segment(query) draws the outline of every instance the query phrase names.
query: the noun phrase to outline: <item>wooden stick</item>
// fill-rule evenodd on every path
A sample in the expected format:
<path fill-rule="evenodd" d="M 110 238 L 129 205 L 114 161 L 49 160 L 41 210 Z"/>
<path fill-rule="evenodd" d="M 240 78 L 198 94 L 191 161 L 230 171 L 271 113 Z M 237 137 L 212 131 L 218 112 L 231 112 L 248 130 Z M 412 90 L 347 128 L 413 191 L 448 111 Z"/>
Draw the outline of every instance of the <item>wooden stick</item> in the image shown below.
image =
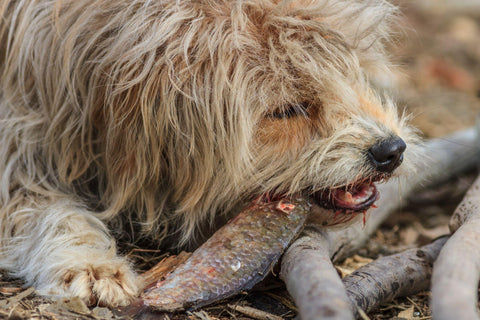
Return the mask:
<path fill-rule="evenodd" d="M 354 315 L 350 308 L 350 304 L 344 287 L 331 261 L 328 250 L 329 244 L 327 239 L 321 234 L 305 229 L 304 236 L 299 239 L 288 249 L 283 258 L 280 276 L 286 283 L 289 292 L 297 304 L 302 320 L 319 319 L 354 319 Z"/>
<path fill-rule="evenodd" d="M 360 309 L 367 313 L 375 309 L 380 305 L 390 301 L 397 297 L 406 296 L 420 292 L 429 289 L 433 264 L 443 246 L 448 238 L 442 237 L 430 244 L 420 248 L 410 249 L 400 253 L 380 258 L 366 265 L 343 278 L 343 282 L 346 288 L 348 296 L 352 302 L 353 313 L 357 314 Z"/>
<path fill-rule="evenodd" d="M 326 310 L 330 300 L 327 296 L 326 304 L 320 301 L 325 298 L 322 292 L 335 292 L 337 297 L 346 298 L 346 292 L 340 293 L 338 285 L 339 279 L 338 275 L 332 273 L 332 266 L 325 262 L 325 256 L 329 257 L 336 261 L 346 258 L 363 246 L 370 236 L 387 217 L 396 209 L 401 206 L 404 200 L 413 192 L 430 183 L 438 183 L 476 165 L 480 158 L 480 140 L 474 127 L 442 139 L 435 139 L 426 143 L 424 149 L 430 160 L 419 164 L 417 171 L 409 176 L 402 182 L 392 180 L 378 187 L 381 197 L 377 203 L 378 208 L 369 210 L 369 218 L 365 226 L 360 223 L 354 224 L 342 229 L 331 229 L 312 226 L 306 229 L 303 235 L 287 250 L 282 261 L 280 277 L 285 281 L 288 290 L 294 299 L 299 309 L 299 315 L 303 320 L 318 319 L 319 305 L 324 305 L 322 310 Z M 349 319 L 350 315 L 346 315 L 342 310 L 338 310 L 338 306 L 348 305 L 348 299 L 330 306 L 337 308 L 331 312 L 335 315 L 328 319 Z M 316 253 L 311 248 L 317 249 L 321 253 Z M 332 287 L 327 287 L 326 283 L 332 283 Z"/>
<path fill-rule="evenodd" d="M 480 277 L 480 175 L 455 211 L 450 223 L 451 230 L 455 232 L 442 250 L 434 266 L 432 281 L 432 312 L 435 319 L 480 319 L 477 311 L 478 291 L 478 285 Z"/>

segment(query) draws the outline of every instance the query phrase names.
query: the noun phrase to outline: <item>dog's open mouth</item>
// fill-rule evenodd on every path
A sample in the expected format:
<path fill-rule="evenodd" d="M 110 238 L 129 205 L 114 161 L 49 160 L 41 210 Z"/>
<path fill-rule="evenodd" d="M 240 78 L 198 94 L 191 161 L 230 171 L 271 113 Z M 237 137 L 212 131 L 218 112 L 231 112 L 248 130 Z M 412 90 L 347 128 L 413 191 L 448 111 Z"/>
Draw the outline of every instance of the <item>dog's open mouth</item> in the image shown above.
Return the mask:
<path fill-rule="evenodd" d="M 337 225 L 344 226 L 348 223 L 353 223 L 359 220 L 355 217 L 363 217 L 363 224 L 365 225 L 367 218 L 367 211 L 372 207 L 376 208 L 375 202 L 379 199 L 379 193 L 375 184 L 376 182 L 389 180 L 389 175 L 381 174 L 359 179 L 354 182 L 347 185 L 321 190 L 312 193 L 305 190 L 304 194 L 312 205 L 309 220 L 310 224 L 324 227 Z M 264 194 L 260 199 L 265 203 L 282 200 L 285 194 L 272 192 Z"/>
<path fill-rule="evenodd" d="M 367 182 L 362 182 L 356 183 L 343 187 L 320 191 L 313 194 L 313 198 L 318 205 L 328 209 L 339 210 L 347 212 L 350 211 L 364 211 L 370 208 L 378 198 L 379 194 L 375 185 L 371 180 Z"/>

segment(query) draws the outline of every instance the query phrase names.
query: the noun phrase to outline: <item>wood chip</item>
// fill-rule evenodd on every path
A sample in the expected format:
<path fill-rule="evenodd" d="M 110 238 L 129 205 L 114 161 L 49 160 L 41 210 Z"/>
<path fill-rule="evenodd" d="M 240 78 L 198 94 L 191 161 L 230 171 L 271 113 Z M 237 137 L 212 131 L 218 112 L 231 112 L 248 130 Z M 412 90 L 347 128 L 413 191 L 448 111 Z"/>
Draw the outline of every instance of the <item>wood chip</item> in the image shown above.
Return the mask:
<path fill-rule="evenodd" d="M 173 255 L 165 258 L 149 270 L 145 272 L 139 276 L 139 280 L 144 284 L 144 288 L 157 282 L 158 280 L 174 270 L 177 266 L 184 262 L 192 253 L 182 252 L 178 255 Z"/>
<path fill-rule="evenodd" d="M 11 295 L 20 292 L 24 290 L 24 288 L 20 287 L 2 287 L 4 288 L 0 288 L 0 293 L 4 295 Z"/>
<path fill-rule="evenodd" d="M 31 287 L 20 293 L 8 299 L 8 303 L 5 307 L 5 308 L 9 308 L 20 302 L 22 300 L 31 294 L 34 293 L 35 289 L 36 288 Z"/>
<path fill-rule="evenodd" d="M 407 309 L 400 312 L 397 317 L 399 318 L 408 319 L 406 320 L 411 320 L 415 319 L 414 316 L 414 306 L 411 306 L 411 307 Z"/>
<path fill-rule="evenodd" d="M 252 307 L 247 306 L 233 305 L 229 304 L 228 307 L 233 310 L 241 313 L 245 315 L 254 319 L 261 320 L 284 320 L 284 318 L 272 314 Z"/>

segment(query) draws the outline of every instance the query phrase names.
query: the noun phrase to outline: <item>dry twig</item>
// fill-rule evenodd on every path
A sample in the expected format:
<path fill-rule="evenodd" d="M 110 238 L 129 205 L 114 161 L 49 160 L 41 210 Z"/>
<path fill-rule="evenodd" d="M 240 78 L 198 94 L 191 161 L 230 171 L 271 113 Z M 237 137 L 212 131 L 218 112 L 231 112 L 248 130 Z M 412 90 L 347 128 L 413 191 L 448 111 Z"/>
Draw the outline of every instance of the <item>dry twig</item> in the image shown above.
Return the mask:
<path fill-rule="evenodd" d="M 189 258 L 191 254 L 183 251 L 177 255 L 170 256 L 165 258 L 159 263 L 150 269 L 139 276 L 139 280 L 143 284 L 143 288 L 153 284 L 157 281 L 171 272 L 179 265 L 185 261 Z"/>
<path fill-rule="evenodd" d="M 248 306 L 234 305 L 229 304 L 228 307 L 233 310 L 241 313 L 251 318 L 259 320 L 283 320 L 283 318 L 261 310 L 251 307 Z"/>

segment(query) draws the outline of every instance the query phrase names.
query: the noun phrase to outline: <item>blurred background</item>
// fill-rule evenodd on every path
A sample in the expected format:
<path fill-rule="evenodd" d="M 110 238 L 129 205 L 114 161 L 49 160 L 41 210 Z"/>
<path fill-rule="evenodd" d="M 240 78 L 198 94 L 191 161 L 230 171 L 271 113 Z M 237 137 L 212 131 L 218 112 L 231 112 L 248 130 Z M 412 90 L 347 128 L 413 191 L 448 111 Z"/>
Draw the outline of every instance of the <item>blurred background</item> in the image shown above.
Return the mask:
<path fill-rule="evenodd" d="M 398 69 L 380 84 L 390 89 L 397 98 L 398 105 L 407 109 L 414 117 L 412 123 L 422 131 L 426 137 L 438 137 L 473 124 L 480 108 L 480 0 L 399 0 L 394 2 L 402 10 L 401 24 L 404 30 L 399 30 L 396 41 L 390 45 L 391 55 Z"/>

